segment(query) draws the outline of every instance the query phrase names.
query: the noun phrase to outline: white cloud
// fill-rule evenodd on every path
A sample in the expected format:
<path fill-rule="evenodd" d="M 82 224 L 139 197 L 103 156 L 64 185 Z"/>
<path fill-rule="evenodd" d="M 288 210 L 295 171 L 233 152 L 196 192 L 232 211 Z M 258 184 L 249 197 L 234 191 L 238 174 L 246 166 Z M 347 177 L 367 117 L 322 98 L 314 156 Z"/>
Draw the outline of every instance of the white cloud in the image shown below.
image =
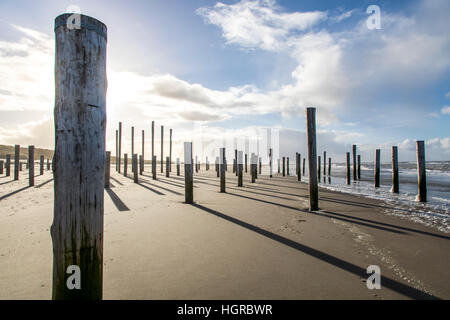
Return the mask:
<path fill-rule="evenodd" d="M 444 106 L 441 110 L 442 114 L 445 114 L 450 115 L 450 106 Z"/>
<path fill-rule="evenodd" d="M 445 95 L 445 96 L 448 100 L 450 97 L 450 92 L 447 92 Z"/>

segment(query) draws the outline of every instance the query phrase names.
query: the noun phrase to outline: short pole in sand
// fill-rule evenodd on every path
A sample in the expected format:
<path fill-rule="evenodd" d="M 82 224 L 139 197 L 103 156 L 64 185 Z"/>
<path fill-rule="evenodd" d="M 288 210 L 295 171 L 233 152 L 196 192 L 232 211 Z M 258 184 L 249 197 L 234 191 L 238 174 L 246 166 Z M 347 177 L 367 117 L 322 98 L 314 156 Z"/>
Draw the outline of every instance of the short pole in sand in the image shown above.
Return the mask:
<path fill-rule="evenodd" d="M 169 177 L 170 173 L 170 157 L 166 157 L 166 177 Z"/>
<path fill-rule="evenodd" d="M 318 200 L 318 190 L 317 167 L 317 160 L 316 137 L 316 108 L 308 107 L 306 109 L 307 131 L 307 140 L 308 158 L 309 180 L 309 211 L 315 211 L 319 209 Z"/>
<path fill-rule="evenodd" d="M 40 175 L 43 175 L 44 173 L 44 155 L 41 155 L 40 158 Z"/>
<path fill-rule="evenodd" d="M 54 215 L 51 230 L 53 245 L 53 299 L 101 300 L 103 295 L 103 259 L 105 140 L 106 114 L 106 26 L 96 19 L 79 14 L 80 28 L 76 30 L 68 26 L 72 24 L 72 14 L 62 14 L 55 19 L 55 106 L 54 111 L 55 133 L 54 178 Z M 70 273 L 80 275 L 80 288 L 73 287 L 77 283 L 68 285 Z"/>
<path fill-rule="evenodd" d="M 391 192 L 395 193 L 399 193 L 399 181 L 398 162 L 398 147 L 396 146 L 392 146 L 392 185 Z"/>
<path fill-rule="evenodd" d="M 283 177 L 284 177 L 286 173 L 285 170 L 285 157 L 282 157 L 282 173 Z"/>
<path fill-rule="evenodd" d="M 350 152 L 347 152 L 346 155 L 346 181 L 347 185 L 350 185 L 351 181 L 350 166 Z"/>
<path fill-rule="evenodd" d="M 105 169 L 104 186 L 105 188 L 109 188 L 110 186 L 110 169 L 111 153 L 110 151 L 106 151 L 105 158 Z"/>
<path fill-rule="evenodd" d="M 250 160 L 251 164 L 250 163 L 251 178 L 251 182 L 254 183 L 255 183 L 256 177 L 256 161 L 255 157 L 256 157 L 254 153 L 252 153 L 251 156 Z"/>
<path fill-rule="evenodd" d="M 226 173 L 225 166 L 226 168 L 225 155 L 225 148 L 220 148 L 220 190 L 222 193 L 226 192 L 226 179 L 225 175 Z"/>
<path fill-rule="evenodd" d="M 161 126 L 161 169 L 160 169 L 162 174 L 163 172 L 163 158 L 164 160 L 163 153 L 163 146 L 164 130 L 164 126 Z"/>
<path fill-rule="evenodd" d="M 131 127 L 131 156 L 132 164 L 131 169 L 133 170 L 131 170 L 134 174 L 135 167 L 133 165 L 134 146 L 134 127 Z M 137 167 L 136 168 L 137 170 Z"/>
<path fill-rule="evenodd" d="M 375 152 L 375 161 L 374 172 L 375 188 L 381 187 L 380 186 L 380 149 L 376 149 Z"/>
<path fill-rule="evenodd" d="M 145 158 L 144 156 L 145 152 L 144 147 L 145 149 L 145 132 L 146 131 L 142 130 L 142 147 L 141 156 L 142 158 L 141 162 L 142 160 L 141 175 L 144 171 L 144 165 L 145 161 L 144 163 Z"/>
<path fill-rule="evenodd" d="M 156 166 L 157 162 L 157 158 L 156 155 L 154 155 L 152 161 L 152 179 L 155 180 L 157 179 L 156 173 L 157 174 Z"/>
<path fill-rule="evenodd" d="M 233 173 L 236 173 L 237 176 L 237 151 L 235 148 L 235 156 L 233 160 Z"/>
<path fill-rule="evenodd" d="M 28 148 L 28 154 L 29 172 L 29 186 L 34 186 L 34 155 L 35 147 L 32 145 L 31 144 Z"/>
<path fill-rule="evenodd" d="M 192 150 L 192 142 L 184 142 L 184 164 L 185 186 L 185 202 L 189 204 L 193 204 L 193 183 Z"/>
<path fill-rule="evenodd" d="M 14 180 L 19 180 L 20 162 L 20 145 L 15 145 L 15 154 L 14 171 Z"/>
<path fill-rule="evenodd" d="M 424 141 L 416 141 L 417 164 L 418 176 L 418 194 L 416 197 L 416 201 L 423 202 L 427 202 L 427 193 L 426 178 L 425 155 L 425 145 Z"/>
<path fill-rule="evenodd" d="M 277 172 L 279 175 L 281 171 L 280 168 L 280 160 L 278 157 L 277 162 L 277 168 L 278 166 L 277 170 L 278 168 Z"/>
<path fill-rule="evenodd" d="M 121 153 L 122 135 L 122 122 L 119 122 L 118 137 L 118 162 L 117 160 L 118 166 L 118 173 L 121 173 Z"/>
<path fill-rule="evenodd" d="M 237 163 L 238 177 L 238 187 L 242 187 L 243 185 L 243 151 L 238 151 L 238 159 Z"/>
<path fill-rule="evenodd" d="M 198 173 L 198 159 L 196 155 L 195 158 L 195 172 Z"/>
<path fill-rule="evenodd" d="M 287 157 L 286 160 L 286 168 L 287 176 L 289 176 L 290 175 L 289 170 L 289 157 Z"/>
<path fill-rule="evenodd" d="M 9 155 L 6 155 L 6 162 L 5 166 L 6 172 L 5 171 L 6 176 L 10 176 L 11 159 L 11 155 L 7 154 Z"/>
<path fill-rule="evenodd" d="M 360 180 L 361 180 L 361 155 L 357 155 L 357 179 Z"/>
<path fill-rule="evenodd" d="M 132 157 L 132 169 L 134 181 L 134 183 L 138 183 L 138 156 L 137 154 L 133 154 Z"/>
<path fill-rule="evenodd" d="M 209 171 L 209 163 L 208 156 L 206 156 L 206 171 Z"/>
<path fill-rule="evenodd" d="M 124 155 L 124 172 L 123 172 L 125 177 L 127 177 L 128 160 L 128 155 L 126 152 Z"/>
<path fill-rule="evenodd" d="M 180 176 L 180 160 L 178 157 L 176 160 L 177 172 L 177 176 Z"/>

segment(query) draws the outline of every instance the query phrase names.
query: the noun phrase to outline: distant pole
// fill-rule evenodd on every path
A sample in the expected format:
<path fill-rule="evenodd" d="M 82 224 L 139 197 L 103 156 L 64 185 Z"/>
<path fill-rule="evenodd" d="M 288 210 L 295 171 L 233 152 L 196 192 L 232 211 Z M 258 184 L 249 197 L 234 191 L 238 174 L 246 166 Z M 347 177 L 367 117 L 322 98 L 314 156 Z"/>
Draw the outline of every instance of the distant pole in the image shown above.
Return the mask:
<path fill-rule="evenodd" d="M 121 149 L 122 131 L 122 122 L 119 122 L 118 139 L 119 137 L 118 142 L 118 173 L 121 173 Z"/>
<path fill-rule="evenodd" d="M 277 164 L 278 168 L 277 173 L 280 174 L 280 158 L 277 159 Z"/>
<path fill-rule="evenodd" d="M 105 171 L 104 182 L 104 186 L 105 188 L 109 188 L 110 186 L 110 167 L 111 153 L 110 151 L 106 151 L 105 158 Z"/>
<path fill-rule="evenodd" d="M 256 154 L 252 153 L 250 159 L 251 165 L 250 163 L 251 177 L 251 182 L 254 183 L 255 183 L 256 177 L 256 172 L 255 168 L 256 164 L 255 155 Z"/>
<path fill-rule="evenodd" d="M 245 170 L 246 174 L 248 171 L 247 166 L 248 168 L 248 155 L 246 152 L 245 157 Z"/>
<path fill-rule="evenodd" d="M 11 159 L 11 155 L 7 154 L 9 155 L 6 155 L 6 168 L 5 172 L 6 176 L 10 176 Z"/>
<path fill-rule="evenodd" d="M 391 192 L 395 193 L 399 193 L 399 181 L 398 162 L 398 147 L 396 146 L 392 146 L 392 183 L 393 183 L 392 187 Z"/>
<path fill-rule="evenodd" d="M 325 177 L 327 173 L 326 166 L 327 159 L 326 156 L 326 151 L 324 151 L 323 154 L 323 176 Z"/>
<path fill-rule="evenodd" d="M 157 158 L 156 155 L 153 155 L 152 162 L 152 179 L 155 180 L 157 179 L 156 173 L 157 174 L 156 166 L 157 162 Z"/>
<path fill-rule="evenodd" d="M 360 180 L 361 178 L 361 155 L 357 155 L 357 179 Z"/>
<path fill-rule="evenodd" d="M 427 202 L 427 194 L 426 177 L 425 154 L 425 145 L 424 141 L 416 141 L 417 162 L 418 178 L 418 194 L 416 197 L 416 201 L 423 202 Z"/>
<path fill-rule="evenodd" d="M 302 168 L 303 172 L 302 170 L 303 176 L 305 176 L 306 168 L 306 158 L 303 158 L 303 167 Z"/>
<path fill-rule="evenodd" d="M 297 159 L 296 159 L 298 171 L 297 170 L 297 175 L 298 181 L 301 181 L 301 165 L 300 158 L 301 160 L 301 155 L 299 152 L 297 155 Z"/>
<path fill-rule="evenodd" d="M 132 164 L 131 168 L 133 173 L 134 173 L 135 168 L 133 164 L 134 148 L 134 126 L 132 126 L 131 129 L 131 152 L 132 160 Z M 137 170 L 137 167 L 136 168 Z"/>
<path fill-rule="evenodd" d="M 142 175 L 143 167 L 143 160 L 142 155 L 139 155 L 139 174 Z"/>
<path fill-rule="evenodd" d="M 225 161 L 225 148 L 220 148 L 220 192 L 226 192 L 226 182 L 225 171 L 226 173 L 225 166 L 226 166 Z"/>
<path fill-rule="evenodd" d="M 321 174 L 321 156 L 318 156 L 318 160 L 317 162 L 318 168 L 317 173 L 318 179 L 320 182 Z"/>
<path fill-rule="evenodd" d="M 238 187 L 242 187 L 243 185 L 243 151 L 239 151 L 238 154 L 237 168 L 238 172 Z"/>
<path fill-rule="evenodd" d="M 177 176 L 180 176 L 180 160 L 178 157 L 176 160 L 177 165 L 176 163 L 177 167 Z"/>
<path fill-rule="evenodd" d="M 272 178 L 273 174 L 273 151 L 271 147 L 269 150 L 269 162 L 270 178 Z"/>
<path fill-rule="evenodd" d="M 107 79 L 106 74 L 106 26 L 96 19 L 83 15 L 79 16 L 80 28 L 75 30 L 71 27 L 73 14 L 62 14 L 55 19 L 55 102 L 54 113 L 55 135 L 55 151 L 53 160 L 54 180 L 54 212 L 53 223 L 50 229 L 53 245 L 53 299 L 100 300 L 103 295 L 103 260 L 104 204 L 105 144 Z M 68 284 L 72 274 L 77 276 L 77 270 L 80 277 L 80 289 L 74 289 Z"/>
<path fill-rule="evenodd" d="M 20 158 L 20 145 L 15 145 L 15 155 L 14 172 L 14 180 L 19 180 L 19 176 L 20 164 L 19 166 Z"/>
<path fill-rule="evenodd" d="M 259 172 L 260 176 L 262 172 L 262 160 L 260 156 L 259 158 Z M 288 176 L 289 174 L 289 167 L 288 169 Z M 289 162 L 289 157 L 288 159 L 288 164 Z"/>
<path fill-rule="evenodd" d="M 185 186 L 185 202 L 189 204 L 193 204 L 193 177 L 192 156 L 192 142 L 184 142 L 184 164 Z"/>
<path fill-rule="evenodd" d="M 47 171 L 50 170 L 50 162 L 48 157 L 47 160 Z"/>
<path fill-rule="evenodd" d="M 28 154 L 29 172 L 29 186 L 34 186 L 34 155 L 35 147 L 32 145 L 31 144 L 28 148 Z M 3 162 L 2 163 L 3 165 Z"/>
<path fill-rule="evenodd" d="M 40 175 L 43 175 L 44 173 L 44 155 L 41 155 L 40 158 Z"/>
<path fill-rule="evenodd" d="M 145 154 L 144 150 L 145 146 L 145 132 L 146 131 L 142 130 L 142 168 L 141 175 L 144 170 L 145 159 L 144 154 Z"/>
<path fill-rule="evenodd" d="M 331 157 L 329 158 L 328 171 L 328 176 L 331 177 Z"/>
<path fill-rule="evenodd" d="M 170 156 L 166 157 L 166 177 L 169 177 L 170 170 L 169 166 L 170 168 L 170 157 L 168 157 Z"/>
<path fill-rule="evenodd" d="M 350 166 L 350 152 L 347 152 L 346 155 L 346 179 L 347 185 L 350 185 L 351 181 Z"/>
<path fill-rule="evenodd" d="M 307 107 L 306 111 L 307 127 L 307 135 L 308 157 L 309 181 L 309 210 L 314 211 L 318 210 L 318 190 L 317 167 L 317 162 L 316 139 L 316 108 Z"/>
<path fill-rule="evenodd" d="M 282 157 L 282 174 L 284 178 L 286 172 L 285 167 L 285 157 Z"/>
<path fill-rule="evenodd" d="M 218 178 L 220 177 L 220 173 L 219 162 L 220 162 L 219 157 L 216 157 L 216 163 L 215 161 L 216 169 L 216 173 Z"/>
<path fill-rule="evenodd" d="M 163 153 L 163 146 L 164 130 L 164 126 L 161 126 L 161 173 L 163 173 L 163 158 L 164 160 Z"/>
<path fill-rule="evenodd" d="M 118 148 L 119 144 L 118 139 L 118 130 L 115 130 L 115 140 L 116 144 L 115 153 L 115 161 L 116 171 L 120 170 L 119 169 L 118 162 Z"/>
<path fill-rule="evenodd" d="M 380 187 L 380 149 L 376 149 L 375 154 L 375 176 L 374 174 L 375 180 L 375 188 Z"/>
<path fill-rule="evenodd" d="M 199 157 L 195 156 L 195 172 L 198 173 L 198 158 Z"/>
<path fill-rule="evenodd" d="M 233 173 L 236 173 L 237 176 L 237 151 L 235 148 L 233 163 Z"/>
<path fill-rule="evenodd" d="M 153 165 L 154 157 L 155 153 L 154 155 L 154 121 L 152 121 L 151 132 L 151 145 L 152 165 L 152 175 L 156 169 L 156 166 Z"/>
<path fill-rule="evenodd" d="M 170 134 L 169 139 L 170 139 L 169 150 L 169 172 L 171 172 L 172 156 L 172 129 L 169 130 Z"/>
<path fill-rule="evenodd" d="M 134 175 L 134 183 L 138 183 L 138 170 L 137 165 L 138 167 L 138 159 L 137 154 L 133 154 L 132 157 L 132 171 Z"/>
<path fill-rule="evenodd" d="M 127 173 L 128 161 L 128 155 L 126 152 L 124 155 L 124 176 L 127 177 Z"/>
<path fill-rule="evenodd" d="M 357 158 L 356 151 L 357 147 L 356 145 L 352 145 L 352 149 L 353 155 L 352 159 L 353 161 L 353 180 L 356 181 L 357 179 Z"/>
<path fill-rule="evenodd" d="M 3 174 L 4 168 L 4 161 L 2 160 L 0 160 L 0 174 Z"/>
<path fill-rule="evenodd" d="M 289 176 L 289 157 L 287 157 L 286 160 L 286 166 L 287 172 L 287 176 Z"/>

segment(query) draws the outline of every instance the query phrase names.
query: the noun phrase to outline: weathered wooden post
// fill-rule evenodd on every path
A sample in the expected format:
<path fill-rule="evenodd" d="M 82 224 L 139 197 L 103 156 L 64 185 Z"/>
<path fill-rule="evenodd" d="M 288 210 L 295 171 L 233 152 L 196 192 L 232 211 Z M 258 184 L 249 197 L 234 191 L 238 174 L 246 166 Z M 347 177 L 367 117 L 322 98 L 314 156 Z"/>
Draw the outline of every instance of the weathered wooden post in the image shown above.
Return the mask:
<path fill-rule="evenodd" d="M 271 147 L 269 150 L 269 166 L 270 174 L 270 178 L 272 178 L 273 174 L 273 151 Z"/>
<path fill-rule="evenodd" d="M 416 141 L 417 164 L 418 176 L 418 194 L 416 197 L 416 201 L 423 202 L 427 202 L 427 194 L 426 177 L 425 154 L 425 146 L 424 141 Z"/>
<path fill-rule="evenodd" d="M 282 174 L 284 178 L 285 175 L 285 157 L 282 157 Z"/>
<path fill-rule="evenodd" d="M 393 186 L 392 184 L 391 192 L 395 193 L 399 193 L 399 181 L 398 162 L 398 147 L 396 146 L 392 146 L 392 180 Z"/>
<path fill-rule="evenodd" d="M 308 160 L 309 178 L 309 210 L 314 211 L 318 210 L 318 190 L 317 167 L 317 162 L 316 139 L 316 108 L 308 107 L 306 109 L 307 131 Z"/>
<path fill-rule="evenodd" d="M 20 162 L 20 145 L 15 145 L 15 155 L 14 172 L 14 180 L 19 180 Z"/>
<path fill-rule="evenodd" d="M 300 164 L 301 154 L 299 153 L 298 152 L 296 160 L 297 166 L 297 175 L 298 181 L 301 181 L 301 162 Z"/>
<path fill-rule="evenodd" d="M 3 174 L 4 168 L 4 161 L 2 160 L 0 160 L 0 174 Z"/>
<path fill-rule="evenodd" d="M 257 154 L 253 155 L 255 156 L 254 164 L 255 178 L 256 180 L 258 177 L 258 156 Z"/>
<path fill-rule="evenodd" d="M 178 157 L 176 160 L 177 165 L 176 163 L 177 169 L 177 176 L 180 176 L 180 160 Z"/>
<path fill-rule="evenodd" d="M 115 130 L 115 144 L 116 142 L 115 148 L 116 146 L 115 151 L 115 157 L 116 171 L 120 170 L 119 169 L 118 162 L 118 144 L 119 146 L 118 137 L 118 130 Z"/>
<path fill-rule="evenodd" d="M 28 154 L 29 172 L 29 186 L 34 186 L 34 153 L 35 147 L 32 145 L 31 144 L 28 148 Z"/>
<path fill-rule="evenodd" d="M 155 180 L 157 179 L 157 174 L 156 170 L 157 158 L 155 154 L 152 159 L 152 179 Z"/>
<path fill-rule="evenodd" d="M 111 153 L 110 151 L 106 151 L 105 160 L 105 171 L 104 182 L 104 186 L 105 188 L 109 188 L 110 186 L 110 167 Z"/>
<path fill-rule="evenodd" d="M 318 179 L 320 182 L 321 174 L 321 156 L 318 156 L 318 168 L 317 173 Z"/>
<path fill-rule="evenodd" d="M 185 192 L 185 202 L 189 204 L 193 204 L 193 177 L 192 156 L 192 142 L 184 142 L 184 158 Z"/>
<path fill-rule="evenodd" d="M 237 162 L 238 180 L 238 187 L 242 187 L 243 185 L 243 151 L 238 151 L 237 160 L 238 160 Z"/>
<path fill-rule="evenodd" d="M 220 148 L 220 188 L 220 192 L 226 192 L 226 176 L 225 178 L 226 169 L 225 148 Z"/>
<path fill-rule="evenodd" d="M 233 160 L 233 163 L 232 172 L 237 174 L 237 151 L 235 148 L 235 156 Z"/>
<path fill-rule="evenodd" d="M 124 155 L 124 176 L 127 177 L 127 173 L 128 161 L 128 155 L 126 152 Z"/>
<path fill-rule="evenodd" d="M 198 173 L 198 158 L 199 157 L 195 156 L 195 172 Z"/>
<path fill-rule="evenodd" d="M 305 175 L 306 167 L 305 162 L 306 164 L 306 158 L 303 158 L 303 168 L 302 166 L 303 170 L 302 168 L 303 172 L 302 171 L 303 175 L 304 177 Z"/>
<path fill-rule="evenodd" d="M 47 159 L 47 171 L 51 170 L 50 169 L 50 162 L 48 157 Z"/>
<path fill-rule="evenodd" d="M 209 169 L 209 165 L 208 156 L 206 156 L 206 171 L 210 170 Z"/>
<path fill-rule="evenodd" d="M 6 165 L 5 163 L 6 168 L 5 172 L 6 176 L 10 176 L 11 159 L 11 155 L 7 154 L 9 155 L 6 155 Z"/>
<path fill-rule="evenodd" d="M 277 170 L 278 168 L 277 172 L 279 175 L 281 171 L 280 166 L 280 158 L 278 158 L 277 161 L 277 168 L 278 166 Z"/>
<path fill-rule="evenodd" d="M 152 121 L 151 132 L 151 146 L 152 154 L 151 152 L 152 160 L 152 175 L 156 169 L 156 166 L 153 165 L 154 157 L 155 153 L 154 155 L 154 121 Z"/>
<path fill-rule="evenodd" d="M 19 171 L 22 171 L 22 166 L 23 164 L 20 160 L 19 165 Z"/>
<path fill-rule="evenodd" d="M 29 163 L 27 159 L 26 165 L 26 169 L 29 169 Z"/>
<path fill-rule="evenodd" d="M 361 178 L 361 155 L 357 155 L 357 179 L 360 180 Z"/>
<path fill-rule="evenodd" d="M 220 177 L 220 173 L 219 162 L 220 161 L 218 156 L 217 158 L 216 156 L 216 163 L 215 161 L 216 169 L 217 176 L 218 178 Z"/>
<path fill-rule="evenodd" d="M 163 158 L 164 160 L 163 153 L 163 146 L 164 130 L 164 126 L 161 125 L 161 169 L 160 169 L 162 174 L 163 172 Z"/>
<path fill-rule="evenodd" d="M 286 162 L 287 176 L 291 175 L 289 173 L 289 157 L 286 158 Z"/>
<path fill-rule="evenodd" d="M 352 157 L 353 163 L 353 180 L 356 181 L 357 179 L 357 172 L 356 153 L 357 146 L 356 145 L 352 145 L 352 153 L 353 153 Z"/>
<path fill-rule="evenodd" d="M 138 167 L 137 169 L 138 163 L 138 158 L 137 154 L 133 154 L 132 157 L 132 170 L 134 179 L 134 183 L 138 183 Z"/>
<path fill-rule="evenodd" d="M 169 141 L 170 141 L 169 148 L 169 172 L 171 172 L 172 156 L 172 129 L 170 129 L 169 132 L 170 132 L 170 136 Z"/>
<path fill-rule="evenodd" d="M 351 181 L 350 166 L 350 152 L 347 152 L 346 155 L 346 181 L 347 185 L 350 185 Z"/>
<path fill-rule="evenodd" d="M 41 155 L 40 158 L 40 175 L 43 175 L 44 173 L 44 155 Z"/>
<path fill-rule="evenodd" d="M 144 155 L 146 153 L 144 152 L 145 150 L 145 132 L 146 131 L 142 130 L 142 161 L 141 159 L 142 163 L 141 175 L 144 171 L 145 159 Z"/>
<path fill-rule="evenodd" d="M 374 174 L 375 180 L 375 186 L 376 188 L 380 186 L 380 149 L 376 149 L 375 154 L 375 176 Z"/>
<path fill-rule="evenodd" d="M 262 172 L 262 160 L 260 156 L 259 158 L 259 172 L 260 176 Z M 289 174 L 289 168 L 288 170 L 288 176 Z M 288 162 L 289 164 L 289 159 Z"/>
<path fill-rule="evenodd" d="M 103 239 L 105 154 L 106 96 L 107 83 L 106 74 L 106 26 L 99 21 L 88 16 L 80 15 L 80 27 L 73 29 L 72 14 L 62 14 L 55 19 L 55 89 L 56 87 L 54 116 L 55 128 L 55 152 L 53 160 L 54 180 L 54 216 L 51 232 L 53 244 L 53 299 L 102 299 L 103 261 Z"/>
<path fill-rule="evenodd" d="M 250 158 L 250 162 L 251 180 L 252 183 L 255 183 L 256 177 L 256 172 L 255 168 L 256 164 L 255 154 L 253 153 L 252 153 Z"/>
<path fill-rule="evenodd" d="M 166 177 L 169 177 L 170 169 L 170 157 L 166 157 Z"/>
<path fill-rule="evenodd" d="M 122 122 L 119 122 L 118 137 L 118 173 L 121 173 L 121 149 L 122 131 Z"/>
<path fill-rule="evenodd" d="M 329 158 L 328 169 L 328 176 L 331 177 L 331 157 Z"/>
<path fill-rule="evenodd" d="M 138 159 L 139 163 L 139 174 L 142 175 L 143 165 L 142 155 L 139 155 L 139 161 Z"/>
<path fill-rule="evenodd" d="M 326 155 L 326 151 L 324 151 L 323 154 L 323 176 L 325 177 L 327 172 L 326 167 L 326 159 L 327 161 Z"/>

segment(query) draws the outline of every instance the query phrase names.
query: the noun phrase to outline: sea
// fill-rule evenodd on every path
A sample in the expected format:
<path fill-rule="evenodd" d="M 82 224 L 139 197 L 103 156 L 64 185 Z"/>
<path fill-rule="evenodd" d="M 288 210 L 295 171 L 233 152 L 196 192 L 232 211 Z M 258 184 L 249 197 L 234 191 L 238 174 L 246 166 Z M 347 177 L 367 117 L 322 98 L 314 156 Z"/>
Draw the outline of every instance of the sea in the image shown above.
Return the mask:
<path fill-rule="evenodd" d="M 425 225 L 433 227 L 442 232 L 446 233 L 450 233 L 450 161 L 427 161 L 426 166 L 427 196 L 427 203 L 422 203 L 415 201 L 416 196 L 418 192 L 418 182 L 417 166 L 416 162 L 399 162 L 399 184 L 400 194 L 395 194 L 390 191 L 392 186 L 392 171 L 391 164 L 381 164 L 380 171 L 380 188 L 374 188 L 374 163 L 361 163 L 361 179 L 358 181 L 353 181 L 353 168 L 351 165 L 351 185 L 346 185 L 346 163 L 340 163 L 332 164 L 331 173 L 331 177 L 323 177 L 323 167 L 321 167 L 321 177 L 319 186 L 327 189 L 361 196 L 384 201 L 387 205 L 386 214 L 394 215 Z M 295 165 L 290 165 L 290 175 L 295 175 Z M 305 178 L 307 178 L 307 169 L 306 174 Z"/>

